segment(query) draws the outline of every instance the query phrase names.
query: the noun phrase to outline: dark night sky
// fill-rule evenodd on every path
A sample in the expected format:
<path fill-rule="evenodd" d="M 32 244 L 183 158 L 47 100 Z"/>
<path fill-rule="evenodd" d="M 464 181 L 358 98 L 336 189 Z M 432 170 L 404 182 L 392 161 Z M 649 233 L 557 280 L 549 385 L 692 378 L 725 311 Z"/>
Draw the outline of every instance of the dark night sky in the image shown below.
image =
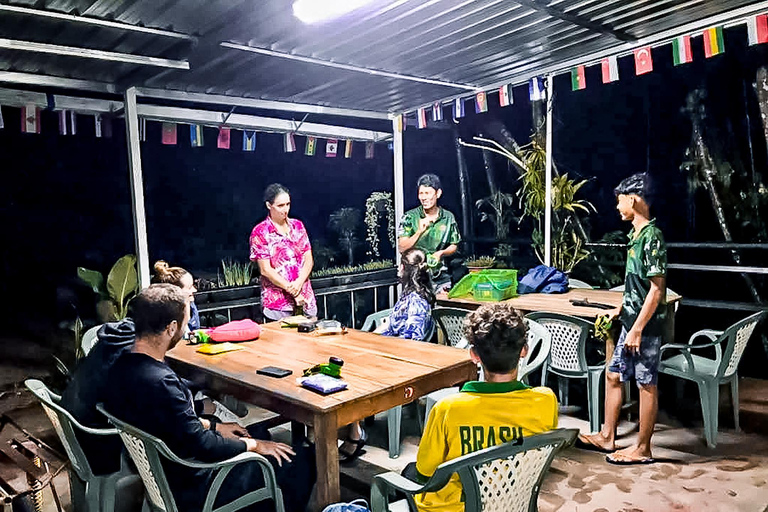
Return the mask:
<path fill-rule="evenodd" d="M 632 57 L 619 58 L 620 82 L 602 85 L 599 65 L 587 68 L 587 90 L 572 92 L 568 73 L 555 77 L 555 161 L 562 173 L 590 180 L 582 195 L 599 209 L 590 219 L 593 240 L 614 229 L 628 230 L 615 213 L 612 188 L 623 178 L 635 172 L 650 171 L 658 188 L 655 212 L 668 241 L 721 241 L 706 195 L 696 195 L 695 225 L 688 218 L 685 176 L 678 170 L 691 139 L 691 122 L 681 110 L 688 92 L 702 86 L 708 91 L 708 138 L 737 171 L 750 172 L 749 136 L 745 112 L 751 116 L 755 168 L 766 172 L 766 146 L 752 83 L 758 66 L 768 64 L 768 46 L 746 47 L 746 27 L 738 27 L 725 31 L 726 54 L 705 60 L 700 37 L 692 39 L 694 63 L 673 68 L 670 45 L 653 49 L 654 72 L 636 78 Z M 392 190 L 392 155 L 386 144 L 377 144 L 375 160 L 364 160 L 364 145 L 357 143 L 352 160 L 324 158 L 324 140 L 314 157 L 303 156 L 304 137 L 297 137 L 297 153 L 284 154 L 280 134 L 257 134 L 257 151 L 248 154 L 240 150 L 241 132 L 233 131 L 232 150 L 217 150 L 215 129 L 205 128 L 205 148 L 190 148 L 187 126 L 178 126 L 179 146 L 161 146 L 159 123 L 148 123 L 148 141 L 142 144 L 150 253 L 151 260 L 162 258 L 196 272 L 214 272 L 223 257 L 247 260 L 249 231 L 265 214 L 261 199 L 264 186 L 277 180 L 292 189 L 293 214 L 305 222 L 313 243 L 332 242 L 326 227 L 330 212 L 345 205 L 363 209 L 365 198 L 375 190 Z M 16 314 L 32 301 L 44 312 L 56 307 L 56 287 L 73 283 L 77 265 L 106 270 L 119 256 L 134 251 L 125 137 L 121 120 L 115 120 L 113 139 L 95 139 L 91 117 L 79 116 L 77 136 L 58 136 L 56 114 L 44 111 L 42 135 L 19 134 L 19 109 L 4 107 L 5 129 L 0 130 L 2 177 L 0 217 L 4 231 L 0 283 L 6 297 L 14 297 L 4 314 Z M 445 184 L 444 205 L 461 217 L 455 147 L 451 129 L 418 130 L 410 125 L 405 133 L 405 208 L 416 206 L 415 180 L 421 173 L 436 172 Z M 501 120 L 521 144 L 527 142 L 532 125 L 526 86 L 514 88 L 514 105 L 500 109 L 496 93 L 489 94 L 490 112 L 481 115 L 470 113 L 457 127 L 465 139 L 483 131 L 489 120 Z M 736 276 L 718 280 L 707 274 L 670 272 L 670 288 L 700 298 L 729 295 L 732 299 L 751 300 Z M 467 149 L 473 200 L 488 194 L 480 152 Z M 730 265 L 723 252 L 711 256 L 670 251 L 670 261 L 704 260 Z M 503 191 L 515 192 L 520 186 L 500 158 L 495 168 Z M 738 241 L 755 241 L 752 227 L 733 227 Z M 530 224 L 525 223 L 512 236 L 529 237 Z M 697 327 L 719 327 L 734 315 L 725 315 L 718 324 Z M 478 235 L 490 233 L 475 220 Z M 756 255 L 746 258 L 757 264 L 766 259 Z M 310 116 L 309 121 L 330 121 Z M 65 316 L 60 307 L 54 315 Z"/>

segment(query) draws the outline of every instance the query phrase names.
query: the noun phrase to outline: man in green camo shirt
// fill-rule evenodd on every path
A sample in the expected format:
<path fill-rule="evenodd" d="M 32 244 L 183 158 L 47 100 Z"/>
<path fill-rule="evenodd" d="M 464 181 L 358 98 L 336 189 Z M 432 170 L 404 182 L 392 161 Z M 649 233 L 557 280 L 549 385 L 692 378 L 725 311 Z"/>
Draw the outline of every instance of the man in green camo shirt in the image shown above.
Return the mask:
<path fill-rule="evenodd" d="M 623 465 L 654 463 L 651 451 L 651 438 L 654 429 L 658 407 L 658 395 L 657 378 L 666 317 L 666 277 L 667 261 L 666 248 L 662 234 L 650 215 L 647 176 L 643 174 L 636 174 L 622 181 L 616 189 L 617 207 L 622 219 L 633 223 L 629 238 L 625 280 L 625 289 L 621 308 L 611 316 L 618 316 L 623 327 L 606 374 L 605 407 L 605 422 L 600 432 L 590 435 L 578 435 L 580 447 L 612 453 L 605 458 L 609 463 Z M 614 439 L 622 402 L 622 384 L 634 378 L 637 384 L 640 396 L 639 433 L 636 443 L 624 449 L 615 451 Z"/>
<path fill-rule="evenodd" d="M 452 213 L 436 204 L 442 193 L 441 183 L 439 177 L 433 174 L 425 174 L 417 180 L 418 196 L 421 206 L 408 211 L 404 214 L 400 222 L 398 232 L 398 249 L 402 252 L 415 247 L 425 252 L 428 264 L 434 276 L 438 274 L 443 267 L 443 258 L 456 252 L 458 244 L 461 239 L 455 218 Z"/>

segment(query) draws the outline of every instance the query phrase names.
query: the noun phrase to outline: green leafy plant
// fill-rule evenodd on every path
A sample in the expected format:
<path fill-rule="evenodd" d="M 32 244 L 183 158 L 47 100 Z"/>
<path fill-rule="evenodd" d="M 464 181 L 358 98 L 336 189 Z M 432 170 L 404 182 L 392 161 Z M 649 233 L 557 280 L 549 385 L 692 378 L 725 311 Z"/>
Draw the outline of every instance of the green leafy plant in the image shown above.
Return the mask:
<path fill-rule="evenodd" d="M 588 214 L 596 210 L 590 202 L 576 198 L 578 191 L 586 184 L 588 180 L 576 181 L 563 174 L 552 178 L 552 217 L 551 264 L 564 272 L 569 272 L 579 263 L 588 257 L 590 253 L 585 247 L 586 239 L 582 231 L 576 228 L 575 219 L 578 212 Z M 521 159 L 525 168 L 521 178 L 523 185 L 519 192 L 521 206 L 523 213 L 521 220 L 527 216 L 532 217 L 534 221 L 534 228 L 532 234 L 532 244 L 538 259 L 544 263 L 544 214 L 546 203 L 546 179 L 545 175 L 546 151 L 534 138 L 528 145 L 521 148 Z"/>
<path fill-rule="evenodd" d="M 495 257 L 486 256 L 482 256 L 478 257 L 473 255 L 466 259 L 464 263 L 468 268 L 489 268 L 493 266 L 496 262 Z"/>
<path fill-rule="evenodd" d="M 78 267 L 77 272 L 79 278 L 89 285 L 100 298 L 97 308 L 100 319 L 106 322 L 124 319 L 127 315 L 129 302 L 136 294 L 138 290 L 138 276 L 136 268 L 136 257 L 132 255 L 125 255 L 116 262 L 108 273 L 106 281 L 100 272 Z"/>
<path fill-rule="evenodd" d="M 245 286 L 250 284 L 251 280 L 251 266 L 250 262 L 246 263 L 242 263 L 231 259 L 225 259 L 221 261 L 223 274 L 223 284 L 220 276 L 219 281 L 219 286 Z"/>
<path fill-rule="evenodd" d="M 394 207 L 391 193 L 374 191 L 367 199 L 365 205 L 365 214 L 364 221 L 366 225 L 366 240 L 371 248 L 366 254 L 373 257 L 380 257 L 379 242 L 379 224 L 382 216 L 386 215 L 388 238 L 391 246 L 395 248 L 395 220 Z"/>
<path fill-rule="evenodd" d="M 347 252 L 349 266 L 354 264 L 354 249 L 359 243 L 357 236 L 358 231 L 361 224 L 361 212 L 358 208 L 345 207 L 335 211 L 330 215 L 329 222 L 329 228 L 339 236 L 339 243 L 342 249 Z"/>

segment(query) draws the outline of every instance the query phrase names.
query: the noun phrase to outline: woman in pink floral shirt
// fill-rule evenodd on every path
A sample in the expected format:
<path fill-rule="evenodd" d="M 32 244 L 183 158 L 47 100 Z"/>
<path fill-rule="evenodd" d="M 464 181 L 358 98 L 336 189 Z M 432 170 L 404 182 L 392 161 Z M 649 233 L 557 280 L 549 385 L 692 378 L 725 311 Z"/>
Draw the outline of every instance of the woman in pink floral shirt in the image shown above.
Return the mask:
<path fill-rule="evenodd" d="M 303 305 L 304 315 L 317 316 L 317 303 L 309 279 L 314 264 L 308 235 L 302 222 L 288 217 L 290 209 L 290 197 L 288 189 L 282 185 L 274 183 L 268 186 L 264 194 L 264 200 L 269 213 L 266 219 L 254 227 L 250 237 L 250 260 L 258 263 L 260 271 L 261 297 L 264 316 L 275 321 L 293 314 L 295 305 Z"/>

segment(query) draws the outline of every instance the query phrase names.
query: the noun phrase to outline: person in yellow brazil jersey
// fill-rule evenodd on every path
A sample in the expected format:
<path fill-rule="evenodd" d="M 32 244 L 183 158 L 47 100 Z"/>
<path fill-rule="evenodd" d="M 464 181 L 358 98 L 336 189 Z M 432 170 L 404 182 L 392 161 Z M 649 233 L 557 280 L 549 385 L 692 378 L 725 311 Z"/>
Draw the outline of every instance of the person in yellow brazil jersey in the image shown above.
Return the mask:
<path fill-rule="evenodd" d="M 558 403 L 551 389 L 544 387 L 531 388 L 517 380 L 519 358 L 527 353 L 527 328 L 522 315 L 509 304 L 495 303 L 482 306 L 467 316 L 464 327 L 465 336 L 471 345 L 470 353 L 473 360 L 482 365 L 485 377 L 484 382 L 468 382 L 461 388 L 461 392 L 440 400 L 431 411 L 420 443 L 414 472 L 406 470 L 406 476 L 413 476 L 422 483 L 426 482 L 440 464 L 477 450 L 555 429 L 558 422 Z M 454 474 L 448 484 L 439 491 L 417 495 L 415 499 L 419 511 L 463 512 L 462 489 L 458 476 Z"/>

